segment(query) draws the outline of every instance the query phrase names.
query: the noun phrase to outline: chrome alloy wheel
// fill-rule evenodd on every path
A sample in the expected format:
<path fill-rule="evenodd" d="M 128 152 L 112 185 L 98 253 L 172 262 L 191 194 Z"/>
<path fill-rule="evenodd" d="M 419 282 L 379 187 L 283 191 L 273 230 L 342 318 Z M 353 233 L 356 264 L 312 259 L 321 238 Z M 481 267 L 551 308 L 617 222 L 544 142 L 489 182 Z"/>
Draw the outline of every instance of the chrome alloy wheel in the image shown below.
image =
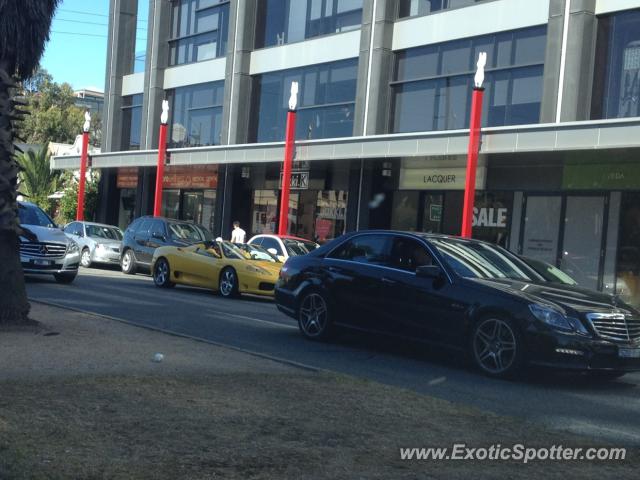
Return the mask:
<path fill-rule="evenodd" d="M 511 326 L 505 321 L 498 319 L 486 319 L 476 328 L 473 340 L 473 350 L 476 361 L 481 368 L 492 374 L 500 375 L 507 371 L 514 363 L 516 359 L 516 336 Z"/>
<path fill-rule="evenodd" d="M 316 293 L 311 293 L 304 298 L 300 308 L 299 318 L 300 320 L 300 326 L 306 336 L 313 337 L 317 337 L 323 333 L 327 325 L 327 317 L 328 315 L 326 302 L 320 294 Z"/>
<path fill-rule="evenodd" d="M 130 251 L 126 251 L 122 259 L 122 270 L 126 272 L 130 271 L 132 260 Z"/>
<path fill-rule="evenodd" d="M 219 289 L 221 294 L 226 297 L 230 296 L 234 293 L 235 289 L 236 278 L 235 273 L 230 269 L 226 269 L 222 274 L 220 281 Z"/>
<path fill-rule="evenodd" d="M 90 252 L 88 248 L 86 248 L 82 251 L 81 258 L 81 265 L 86 268 L 90 267 L 91 261 L 91 256 Z"/>
<path fill-rule="evenodd" d="M 164 260 L 159 260 L 155 267 L 154 276 L 154 282 L 159 286 L 164 286 L 168 283 L 169 271 L 168 263 Z"/>

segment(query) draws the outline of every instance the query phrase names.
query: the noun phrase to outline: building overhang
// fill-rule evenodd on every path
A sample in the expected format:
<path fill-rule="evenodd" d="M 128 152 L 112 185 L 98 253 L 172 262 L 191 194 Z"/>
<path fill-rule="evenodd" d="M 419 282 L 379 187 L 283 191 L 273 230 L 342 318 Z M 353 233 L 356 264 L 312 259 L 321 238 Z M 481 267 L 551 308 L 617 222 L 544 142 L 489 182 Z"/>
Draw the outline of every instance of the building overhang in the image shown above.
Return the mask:
<path fill-rule="evenodd" d="M 640 118 L 635 118 L 486 128 L 482 130 L 481 154 L 525 153 L 640 148 Z M 296 141 L 296 160 L 300 161 L 421 157 L 441 157 L 465 155 L 467 151 L 469 130 L 461 130 L 380 135 Z M 171 165 L 230 164 L 277 162 L 282 161 L 284 154 L 284 142 L 229 145 L 171 149 Z M 92 167 L 97 168 L 136 167 L 155 166 L 157 161 L 157 150 L 100 153 L 92 156 Z M 56 156 L 51 159 L 52 169 L 64 170 L 80 168 L 80 156 Z"/>

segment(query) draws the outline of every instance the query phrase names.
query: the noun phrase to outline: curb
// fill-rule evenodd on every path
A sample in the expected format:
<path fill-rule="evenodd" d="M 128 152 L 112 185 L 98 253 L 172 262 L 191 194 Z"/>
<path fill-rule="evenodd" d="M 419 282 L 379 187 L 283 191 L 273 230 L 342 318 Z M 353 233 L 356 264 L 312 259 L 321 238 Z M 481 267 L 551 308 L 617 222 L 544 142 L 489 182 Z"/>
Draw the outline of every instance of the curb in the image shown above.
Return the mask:
<path fill-rule="evenodd" d="M 86 311 L 78 308 L 63 305 L 49 301 L 29 299 L 29 302 L 50 306 L 80 313 L 87 315 L 121 323 L 132 326 L 181 338 L 193 340 L 198 342 L 212 345 L 229 350 L 246 354 L 303 370 L 315 373 L 335 373 L 328 370 L 297 362 L 241 348 L 202 338 L 147 325 L 141 324 L 120 318 L 93 312 Z"/>

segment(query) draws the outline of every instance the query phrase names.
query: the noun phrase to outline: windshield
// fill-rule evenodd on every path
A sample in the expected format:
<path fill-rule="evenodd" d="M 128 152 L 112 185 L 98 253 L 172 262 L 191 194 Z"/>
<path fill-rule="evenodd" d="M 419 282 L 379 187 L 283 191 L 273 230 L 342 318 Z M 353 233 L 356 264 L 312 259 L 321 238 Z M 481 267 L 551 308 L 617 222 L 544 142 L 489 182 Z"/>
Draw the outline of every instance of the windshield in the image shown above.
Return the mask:
<path fill-rule="evenodd" d="M 233 259 L 241 259 L 246 260 L 246 256 L 243 253 L 237 246 L 230 242 L 225 241 L 221 242 L 217 242 L 222 248 L 223 253 L 226 258 Z"/>
<path fill-rule="evenodd" d="M 237 248 L 241 250 L 247 254 L 249 259 L 254 260 L 258 260 L 271 262 L 276 263 L 280 263 L 278 259 L 273 255 L 265 249 L 259 246 L 250 244 L 234 244 Z"/>
<path fill-rule="evenodd" d="M 506 278 L 527 281 L 538 281 L 542 280 L 538 275 L 521 261 L 507 251 L 489 244 L 452 239 L 428 238 L 429 242 L 434 245 L 451 269 L 461 276 L 469 278 L 476 278 L 497 279 Z"/>
<path fill-rule="evenodd" d="M 55 228 L 56 226 L 54 222 L 43 210 L 36 206 L 19 204 L 18 203 L 19 217 L 20 224 L 25 225 L 30 225 L 44 227 Z"/>
<path fill-rule="evenodd" d="M 92 238 L 98 239 L 115 240 L 117 241 L 122 240 L 123 236 L 121 231 L 119 229 L 108 227 L 93 225 L 86 225 L 87 235 Z"/>
<path fill-rule="evenodd" d="M 183 222 L 168 222 L 168 228 L 169 234 L 172 240 L 181 240 L 193 243 L 211 241 L 213 238 L 210 232 L 203 227 L 199 225 Z"/>
<path fill-rule="evenodd" d="M 285 246 L 289 255 L 290 256 L 294 256 L 305 255 L 318 248 L 318 244 L 310 241 L 297 240 L 291 239 L 282 239 Z"/>
<path fill-rule="evenodd" d="M 567 285 L 577 285 L 578 283 L 566 273 L 553 265 L 537 260 L 527 258 L 523 260 L 547 281 L 554 283 L 559 283 Z"/>

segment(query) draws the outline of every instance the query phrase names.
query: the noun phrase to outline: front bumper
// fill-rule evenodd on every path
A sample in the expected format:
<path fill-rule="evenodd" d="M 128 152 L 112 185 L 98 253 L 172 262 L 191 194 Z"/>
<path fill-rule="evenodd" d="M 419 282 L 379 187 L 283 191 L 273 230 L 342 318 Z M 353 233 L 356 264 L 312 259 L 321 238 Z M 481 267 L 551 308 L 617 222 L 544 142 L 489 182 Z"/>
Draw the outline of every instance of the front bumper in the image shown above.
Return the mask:
<path fill-rule="evenodd" d="M 80 259 L 80 252 L 73 252 L 62 258 L 45 259 L 37 257 L 21 254 L 21 262 L 24 274 L 66 274 L 76 273 L 78 270 Z"/>
<path fill-rule="evenodd" d="M 640 342 L 636 341 L 626 342 L 615 342 L 595 337 L 591 338 L 584 336 L 551 331 L 537 332 L 530 336 L 530 340 L 527 347 L 530 363 L 538 365 L 548 366 L 565 369 L 627 371 L 625 372 L 640 371 L 640 358 L 623 357 L 620 353 L 621 349 L 628 351 L 640 352 Z"/>

